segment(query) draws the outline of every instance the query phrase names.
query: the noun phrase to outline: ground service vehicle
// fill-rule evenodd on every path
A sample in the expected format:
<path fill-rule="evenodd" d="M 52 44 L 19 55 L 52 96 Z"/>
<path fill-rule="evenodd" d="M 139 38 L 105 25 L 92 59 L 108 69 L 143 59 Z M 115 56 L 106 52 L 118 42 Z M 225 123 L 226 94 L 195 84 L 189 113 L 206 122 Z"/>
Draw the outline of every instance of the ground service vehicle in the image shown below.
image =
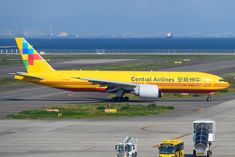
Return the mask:
<path fill-rule="evenodd" d="M 170 140 L 165 140 L 161 143 L 160 144 L 158 148 L 159 150 L 159 157 L 184 157 L 184 142 L 180 139 L 174 139 Z"/>
<path fill-rule="evenodd" d="M 212 142 L 215 142 L 215 139 L 216 125 L 215 121 L 209 120 L 197 120 L 193 122 L 193 139 L 194 145 L 193 156 L 196 157 L 212 157 L 212 153 L 211 148 Z"/>
<path fill-rule="evenodd" d="M 117 157 L 137 157 L 137 142 L 132 139 L 132 138 L 127 136 L 124 140 L 125 141 L 118 143 L 120 144 L 115 145 L 115 149 L 117 153 Z"/>

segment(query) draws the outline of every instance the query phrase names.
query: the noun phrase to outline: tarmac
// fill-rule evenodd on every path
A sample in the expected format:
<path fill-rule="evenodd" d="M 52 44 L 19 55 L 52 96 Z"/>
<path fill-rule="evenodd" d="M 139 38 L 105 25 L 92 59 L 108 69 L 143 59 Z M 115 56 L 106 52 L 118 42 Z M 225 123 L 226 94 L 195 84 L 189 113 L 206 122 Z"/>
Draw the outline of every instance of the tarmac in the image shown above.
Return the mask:
<path fill-rule="evenodd" d="M 186 115 L 183 115 L 174 117 L 168 116 L 172 113 L 163 114 L 158 116 L 127 118 L 96 119 L 86 120 L 0 120 L 0 156 L 17 157 L 39 157 L 43 156 L 58 157 L 63 157 L 67 156 L 74 157 L 106 157 L 115 156 L 114 145 L 121 141 L 126 136 L 131 136 L 138 139 L 138 157 L 155 157 L 159 154 L 155 146 L 165 139 L 171 139 L 177 137 L 181 137 L 185 142 L 185 152 L 187 157 L 191 156 L 193 147 L 192 136 L 192 121 L 198 119 L 211 119 L 217 121 L 216 142 L 212 145 L 213 157 L 234 157 L 235 153 L 233 150 L 235 146 L 235 99 L 231 100 L 203 110 Z"/>
<path fill-rule="evenodd" d="M 27 109 L 39 108 L 61 104 L 66 105 L 82 103 L 101 102 L 109 102 L 107 95 L 100 93 L 94 93 L 90 94 L 84 93 L 73 93 L 36 85 L 28 84 L 23 86 L 5 87 L 0 87 L 0 117 L 4 118 L 0 122 L 0 157 L 39 157 L 43 156 L 58 157 L 110 157 L 115 155 L 114 145 L 121 141 L 126 136 L 131 136 L 138 139 L 138 157 L 154 157 L 158 156 L 158 151 L 156 147 L 162 140 L 180 137 L 185 141 L 185 149 L 186 157 L 190 157 L 193 149 L 192 134 L 192 121 L 199 119 L 211 119 L 217 122 L 216 142 L 212 145 L 213 157 L 234 157 L 235 140 L 235 94 L 226 95 L 213 97 L 213 102 L 206 102 L 204 97 L 200 97 L 179 99 L 138 100 L 129 102 L 132 103 L 155 103 L 159 105 L 171 105 L 175 106 L 175 110 L 170 112 L 154 116 L 127 118 L 129 117 L 118 118 L 79 120 L 12 120 L 4 119 L 6 115 Z M 176 67 L 167 67 L 162 70 L 170 70 L 193 69 L 193 71 L 207 71 L 219 74 L 234 70 L 235 64 L 231 61 L 212 62 L 194 63 L 188 65 L 180 65 Z M 11 67 L 9 69 L 0 71 L 4 73 L 10 70 L 14 70 L 18 71 L 17 68 Z M 67 68 L 72 65 L 68 64 Z M 218 66 L 222 63 L 222 67 Z"/>

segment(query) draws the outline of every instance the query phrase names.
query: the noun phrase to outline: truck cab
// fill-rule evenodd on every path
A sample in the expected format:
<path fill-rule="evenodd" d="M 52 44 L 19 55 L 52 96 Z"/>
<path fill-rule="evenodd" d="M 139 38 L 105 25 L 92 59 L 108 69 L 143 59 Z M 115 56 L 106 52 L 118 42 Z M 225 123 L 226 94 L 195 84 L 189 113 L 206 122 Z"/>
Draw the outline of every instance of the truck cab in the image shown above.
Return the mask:
<path fill-rule="evenodd" d="M 161 142 L 159 148 L 158 146 L 159 152 L 159 157 L 184 157 L 184 142 L 182 140 L 178 139 L 174 139 L 172 140 L 165 140 Z"/>

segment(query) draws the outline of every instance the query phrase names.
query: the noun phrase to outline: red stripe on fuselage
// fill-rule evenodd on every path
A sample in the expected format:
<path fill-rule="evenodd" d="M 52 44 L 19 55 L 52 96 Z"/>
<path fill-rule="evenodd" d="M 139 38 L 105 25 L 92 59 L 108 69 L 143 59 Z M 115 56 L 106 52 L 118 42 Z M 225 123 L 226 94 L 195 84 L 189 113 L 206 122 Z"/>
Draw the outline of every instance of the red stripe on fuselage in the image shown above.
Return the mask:
<path fill-rule="evenodd" d="M 69 91 L 78 92 L 105 92 L 106 90 L 106 88 L 57 88 L 60 89 Z"/>
<path fill-rule="evenodd" d="M 161 90 L 160 91 L 160 92 L 167 93 L 208 93 L 215 92 L 215 90 L 196 90 L 182 89 L 163 89 Z"/>

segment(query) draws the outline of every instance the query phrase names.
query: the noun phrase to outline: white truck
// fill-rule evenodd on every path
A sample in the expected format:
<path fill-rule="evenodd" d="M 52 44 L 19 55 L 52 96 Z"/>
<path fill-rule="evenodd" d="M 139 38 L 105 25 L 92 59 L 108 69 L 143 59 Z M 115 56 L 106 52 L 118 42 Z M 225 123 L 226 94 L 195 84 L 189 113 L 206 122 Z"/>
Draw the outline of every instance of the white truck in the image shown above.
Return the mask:
<path fill-rule="evenodd" d="M 215 142 L 216 124 L 216 122 L 211 120 L 197 120 L 193 122 L 193 139 L 194 145 L 193 156 L 196 157 L 212 157 L 212 153 L 211 148 L 212 143 Z"/>
<path fill-rule="evenodd" d="M 118 143 L 120 144 L 115 145 L 115 149 L 117 153 L 117 157 L 137 157 L 137 140 L 132 139 L 132 138 L 127 136 L 124 140 L 125 141 Z"/>

